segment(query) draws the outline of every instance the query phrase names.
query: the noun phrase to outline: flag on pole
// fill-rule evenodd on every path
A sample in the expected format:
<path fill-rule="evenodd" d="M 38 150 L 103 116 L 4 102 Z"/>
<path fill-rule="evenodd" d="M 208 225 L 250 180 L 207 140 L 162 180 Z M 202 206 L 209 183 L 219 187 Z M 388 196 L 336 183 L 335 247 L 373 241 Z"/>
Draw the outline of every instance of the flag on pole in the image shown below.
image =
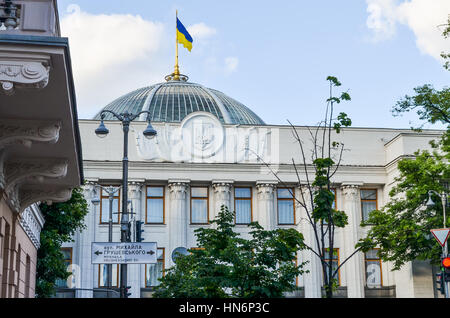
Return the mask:
<path fill-rule="evenodd" d="M 193 39 L 179 19 L 177 17 L 177 42 L 181 44 L 191 52 Z"/>

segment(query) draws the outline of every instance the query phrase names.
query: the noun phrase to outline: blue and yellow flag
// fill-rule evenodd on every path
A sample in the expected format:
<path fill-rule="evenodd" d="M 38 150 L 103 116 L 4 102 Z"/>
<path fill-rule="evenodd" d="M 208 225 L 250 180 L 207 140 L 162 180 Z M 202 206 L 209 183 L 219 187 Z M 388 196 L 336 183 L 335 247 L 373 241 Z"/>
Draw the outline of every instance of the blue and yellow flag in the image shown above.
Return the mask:
<path fill-rule="evenodd" d="M 193 39 L 179 19 L 177 17 L 177 42 L 181 44 L 191 52 Z"/>

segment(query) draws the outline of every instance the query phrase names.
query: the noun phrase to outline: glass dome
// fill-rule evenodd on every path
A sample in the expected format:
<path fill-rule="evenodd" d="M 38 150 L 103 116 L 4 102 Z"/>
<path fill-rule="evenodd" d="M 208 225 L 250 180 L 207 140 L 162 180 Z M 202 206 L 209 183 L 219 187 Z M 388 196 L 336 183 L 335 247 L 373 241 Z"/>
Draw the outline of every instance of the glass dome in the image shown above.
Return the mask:
<path fill-rule="evenodd" d="M 110 110 L 120 114 L 126 111 L 135 114 L 145 109 L 150 112 L 150 120 L 153 122 L 181 122 L 188 114 L 198 111 L 204 111 L 215 115 L 223 124 L 265 125 L 264 121 L 246 106 L 221 92 L 198 84 L 174 80 L 138 89 L 123 96 L 118 98 L 103 108 L 105 110 Z M 111 114 L 105 113 L 104 120 L 115 120 L 116 118 Z M 100 111 L 94 118 L 100 121 Z M 145 114 L 141 120 L 147 120 L 147 114 Z"/>

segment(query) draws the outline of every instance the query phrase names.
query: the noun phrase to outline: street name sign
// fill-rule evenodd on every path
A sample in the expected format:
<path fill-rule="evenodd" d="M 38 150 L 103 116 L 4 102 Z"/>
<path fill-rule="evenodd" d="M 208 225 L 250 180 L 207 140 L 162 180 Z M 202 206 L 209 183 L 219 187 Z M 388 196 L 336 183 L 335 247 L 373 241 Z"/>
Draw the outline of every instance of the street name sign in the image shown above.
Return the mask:
<path fill-rule="evenodd" d="M 450 228 L 443 228 L 439 229 L 432 229 L 430 230 L 433 235 L 441 246 L 444 247 L 445 244 L 449 236 L 450 232 Z"/>
<path fill-rule="evenodd" d="M 148 264 L 157 263 L 157 242 L 115 242 L 117 243 L 109 242 L 92 242 L 91 249 L 91 256 L 92 264 Z"/>

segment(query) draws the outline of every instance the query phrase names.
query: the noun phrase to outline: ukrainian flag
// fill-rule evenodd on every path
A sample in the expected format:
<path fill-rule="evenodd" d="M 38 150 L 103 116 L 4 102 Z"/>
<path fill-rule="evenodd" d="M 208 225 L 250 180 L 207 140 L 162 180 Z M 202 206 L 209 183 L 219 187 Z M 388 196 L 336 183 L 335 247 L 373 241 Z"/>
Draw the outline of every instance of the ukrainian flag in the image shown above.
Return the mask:
<path fill-rule="evenodd" d="M 179 19 L 177 17 L 177 42 L 181 44 L 191 52 L 193 39 Z"/>

